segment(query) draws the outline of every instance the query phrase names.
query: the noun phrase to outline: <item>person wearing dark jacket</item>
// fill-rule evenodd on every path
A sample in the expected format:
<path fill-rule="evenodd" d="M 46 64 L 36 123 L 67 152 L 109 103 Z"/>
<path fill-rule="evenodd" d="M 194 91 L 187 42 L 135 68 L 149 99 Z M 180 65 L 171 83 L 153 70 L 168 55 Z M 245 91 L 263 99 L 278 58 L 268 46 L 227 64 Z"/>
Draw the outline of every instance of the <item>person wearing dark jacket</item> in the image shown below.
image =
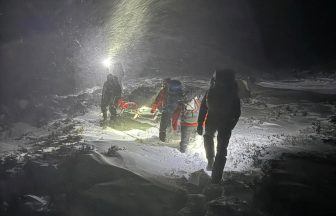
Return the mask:
<path fill-rule="evenodd" d="M 159 139 L 163 142 L 167 141 L 166 140 L 166 130 L 171 123 L 171 121 L 173 113 L 179 105 L 183 97 L 183 86 L 181 82 L 177 80 L 165 79 L 163 88 L 161 90 L 152 106 L 152 111 L 150 112 L 155 112 L 156 109 L 161 108 L 162 110 L 162 114 L 160 123 L 159 134 Z"/>
<path fill-rule="evenodd" d="M 212 183 L 218 183 L 221 181 L 226 161 L 227 149 L 231 135 L 231 132 L 237 123 L 241 113 L 240 102 L 237 86 L 235 79 L 235 72 L 229 69 L 215 71 L 213 78 L 211 80 L 211 85 L 209 89 L 206 93 L 202 101 L 198 118 L 197 134 L 203 135 L 203 124 L 205 120 L 204 145 L 208 162 L 207 170 L 212 170 L 212 174 L 211 178 Z M 217 152 L 215 156 L 214 143 L 213 138 L 217 130 Z"/>
<path fill-rule="evenodd" d="M 121 96 L 122 90 L 119 82 L 117 77 L 111 74 L 108 74 L 107 79 L 104 84 L 103 86 L 101 104 L 101 110 L 103 114 L 103 118 L 105 122 L 107 119 L 107 107 L 109 107 L 110 116 L 110 120 L 114 120 L 116 117 L 116 109 L 118 100 L 122 97 Z"/>

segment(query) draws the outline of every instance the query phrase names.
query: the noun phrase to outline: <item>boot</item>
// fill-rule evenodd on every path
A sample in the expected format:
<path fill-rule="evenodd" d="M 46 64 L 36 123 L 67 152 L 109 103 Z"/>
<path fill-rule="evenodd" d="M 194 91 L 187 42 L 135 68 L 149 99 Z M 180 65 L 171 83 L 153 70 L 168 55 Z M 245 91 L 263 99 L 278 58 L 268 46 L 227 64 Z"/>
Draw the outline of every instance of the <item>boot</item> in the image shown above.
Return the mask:
<path fill-rule="evenodd" d="M 110 121 L 112 122 L 116 120 L 116 116 L 117 116 L 116 110 L 114 106 L 110 106 L 109 108 L 110 116 Z"/>
<path fill-rule="evenodd" d="M 219 184 L 221 182 L 226 161 L 226 157 L 218 157 L 216 154 L 216 158 L 215 160 L 211 177 L 211 183 L 215 184 Z"/>
<path fill-rule="evenodd" d="M 111 115 L 110 118 L 111 123 L 112 122 L 116 120 L 116 116 L 115 115 Z"/>
<path fill-rule="evenodd" d="M 214 154 L 215 156 L 214 147 L 214 143 L 213 138 L 212 136 L 204 135 L 204 144 L 206 155 L 207 161 L 208 159 L 208 164 L 206 168 L 207 171 L 212 171 L 214 163 Z"/>
<path fill-rule="evenodd" d="M 186 144 L 182 144 L 181 142 L 180 147 L 180 151 L 181 153 L 185 153 L 186 151 Z"/>
<path fill-rule="evenodd" d="M 107 112 L 103 112 L 103 121 L 105 122 L 107 119 Z"/>
<path fill-rule="evenodd" d="M 210 158 L 209 157 L 208 162 L 206 169 L 208 171 L 212 171 L 214 163 L 214 158 Z"/>
<path fill-rule="evenodd" d="M 166 140 L 166 133 L 164 132 L 159 132 L 159 137 L 160 141 L 165 142 Z"/>

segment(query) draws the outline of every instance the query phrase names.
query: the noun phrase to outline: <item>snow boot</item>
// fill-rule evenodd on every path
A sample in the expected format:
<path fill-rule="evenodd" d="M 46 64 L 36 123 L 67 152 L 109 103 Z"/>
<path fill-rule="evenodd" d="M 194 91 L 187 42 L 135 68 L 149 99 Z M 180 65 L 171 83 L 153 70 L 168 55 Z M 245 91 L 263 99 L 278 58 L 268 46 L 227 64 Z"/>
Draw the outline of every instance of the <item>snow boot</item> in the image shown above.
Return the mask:
<path fill-rule="evenodd" d="M 165 142 L 166 140 L 166 133 L 164 132 L 159 132 L 159 137 L 160 141 Z"/>
<path fill-rule="evenodd" d="M 210 158 L 209 160 L 208 158 L 208 163 L 206 169 L 208 171 L 212 171 L 214 163 L 214 158 Z"/>
<path fill-rule="evenodd" d="M 206 134 L 202 137 L 204 137 L 204 146 L 206 154 L 206 157 L 208 161 L 208 164 L 206 168 L 207 171 L 212 171 L 214 162 L 214 157 L 215 153 L 214 148 L 214 144 L 213 137 Z"/>
<path fill-rule="evenodd" d="M 103 112 L 103 121 L 106 122 L 107 118 L 107 112 Z"/>
<path fill-rule="evenodd" d="M 186 147 L 184 146 L 180 146 L 180 151 L 181 153 L 185 153 L 186 151 Z"/>
<path fill-rule="evenodd" d="M 184 142 L 186 141 L 181 140 L 180 145 L 180 151 L 181 153 L 185 153 L 188 145 L 188 143 Z"/>
<path fill-rule="evenodd" d="M 116 116 L 115 115 L 111 115 L 110 117 L 110 121 L 111 123 L 115 122 L 116 118 Z"/>
<path fill-rule="evenodd" d="M 212 172 L 211 179 L 211 183 L 215 184 L 219 184 L 222 180 L 222 179 L 224 168 L 226 161 L 226 157 L 224 157 L 224 158 L 219 155 L 216 155 L 216 156 Z"/>

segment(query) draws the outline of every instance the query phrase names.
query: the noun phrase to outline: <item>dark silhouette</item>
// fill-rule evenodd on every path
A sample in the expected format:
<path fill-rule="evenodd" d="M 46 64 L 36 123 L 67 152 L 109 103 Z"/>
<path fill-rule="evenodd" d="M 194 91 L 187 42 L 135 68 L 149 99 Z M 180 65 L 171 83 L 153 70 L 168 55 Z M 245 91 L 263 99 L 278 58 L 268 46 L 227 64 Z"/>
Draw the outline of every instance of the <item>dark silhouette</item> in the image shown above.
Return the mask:
<path fill-rule="evenodd" d="M 181 101 L 182 101 L 183 95 L 183 87 L 181 82 L 177 80 L 165 79 L 163 82 L 163 86 L 155 100 L 155 101 L 152 106 L 152 112 L 155 112 L 156 109 L 162 109 L 162 114 L 160 124 L 159 135 L 159 139 L 163 142 L 167 141 L 166 140 L 166 130 L 168 127 L 170 125 L 173 113 L 176 109 Z"/>
<path fill-rule="evenodd" d="M 224 167 L 226 162 L 227 149 L 232 130 L 235 126 L 241 114 L 240 105 L 240 100 L 238 96 L 238 92 L 235 77 L 235 71 L 228 69 L 224 70 L 216 70 L 211 81 L 211 85 L 209 89 L 206 93 L 202 101 L 198 121 L 197 133 L 201 135 L 203 134 L 203 124 L 205 120 L 204 145 L 208 162 L 207 170 L 212 170 L 212 183 L 218 183 L 221 181 Z M 218 132 L 217 139 L 217 153 L 215 158 L 214 143 L 213 139 L 216 131 Z"/>
<path fill-rule="evenodd" d="M 111 74 L 108 74 L 107 79 L 104 84 L 103 86 L 101 104 L 101 110 L 103 114 L 103 118 L 105 122 L 107 119 L 107 107 L 109 107 L 110 116 L 110 120 L 114 120 L 116 117 L 116 108 L 118 100 L 122 97 L 121 96 L 122 90 L 119 82 L 117 77 Z"/>

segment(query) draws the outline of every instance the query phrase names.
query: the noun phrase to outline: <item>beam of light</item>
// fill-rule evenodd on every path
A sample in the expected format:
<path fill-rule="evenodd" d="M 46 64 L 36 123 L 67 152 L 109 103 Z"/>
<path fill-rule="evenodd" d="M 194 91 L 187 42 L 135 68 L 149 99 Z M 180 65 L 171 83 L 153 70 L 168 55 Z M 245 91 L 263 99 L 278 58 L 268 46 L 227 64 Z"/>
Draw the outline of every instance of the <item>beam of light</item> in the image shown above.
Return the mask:
<path fill-rule="evenodd" d="M 108 68 L 109 70 L 110 68 L 112 63 L 112 59 L 110 58 L 107 58 L 103 59 L 102 63 L 104 67 Z"/>
<path fill-rule="evenodd" d="M 153 0 L 121 0 L 117 6 L 107 26 L 108 30 L 108 57 L 114 58 L 118 56 L 122 52 L 127 51 L 127 49 L 133 46 L 143 35 L 146 30 L 147 23 L 149 19 L 149 7 Z"/>

